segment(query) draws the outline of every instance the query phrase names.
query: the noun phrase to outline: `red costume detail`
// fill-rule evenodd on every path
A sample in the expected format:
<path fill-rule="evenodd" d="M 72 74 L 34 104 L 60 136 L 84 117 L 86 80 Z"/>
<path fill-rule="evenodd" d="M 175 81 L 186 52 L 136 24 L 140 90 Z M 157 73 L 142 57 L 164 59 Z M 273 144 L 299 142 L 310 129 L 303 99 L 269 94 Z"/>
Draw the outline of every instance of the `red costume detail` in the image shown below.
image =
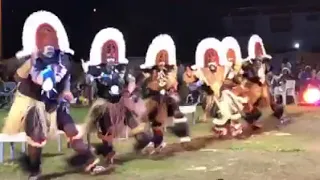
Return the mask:
<path fill-rule="evenodd" d="M 48 45 L 53 46 L 57 49 L 59 49 L 59 45 L 58 41 L 57 34 L 56 30 L 50 25 L 46 23 L 43 24 L 42 24 L 37 28 L 36 35 L 36 45 L 38 49 L 42 52 L 44 47 Z"/>
<path fill-rule="evenodd" d="M 204 61 L 205 61 L 204 63 L 205 67 L 208 67 L 208 64 L 213 62 L 217 64 L 218 66 L 219 62 L 219 56 L 217 51 L 211 48 L 209 49 L 207 49 L 204 55 Z"/>
<path fill-rule="evenodd" d="M 119 63 L 118 54 L 118 47 L 117 43 L 113 40 L 108 40 L 108 41 L 104 43 L 103 48 L 102 46 L 101 56 L 102 60 L 101 58 L 102 63 L 107 63 L 107 59 L 111 58 L 115 59 L 115 63 L 117 64 Z"/>

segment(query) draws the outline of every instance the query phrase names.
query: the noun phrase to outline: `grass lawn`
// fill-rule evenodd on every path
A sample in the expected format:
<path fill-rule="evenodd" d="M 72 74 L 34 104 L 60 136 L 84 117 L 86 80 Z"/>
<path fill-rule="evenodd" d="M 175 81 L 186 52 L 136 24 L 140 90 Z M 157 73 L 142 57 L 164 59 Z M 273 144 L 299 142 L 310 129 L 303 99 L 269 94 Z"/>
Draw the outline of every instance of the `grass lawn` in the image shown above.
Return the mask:
<path fill-rule="evenodd" d="M 174 180 L 195 179 L 216 179 L 221 178 L 228 179 L 251 179 L 255 180 L 266 179 L 275 179 L 279 180 L 284 179 L 315 179 L 320 178 L 320 174 L 315 169 L 319 168 L 320 161 L 318 157 L 319 155 L 317 151 L 310 151 L 307 147 L 317 147 L 311 145 L 315 140 L 315 134 L 306 135 L 297 130 L 296 123 L 299 128 L 304 119 L 312 117 L 312 128 L 319 127 L 320 121 L 319 109 L 294 107 L 288 107 L 288 113 L 294 115 L 304 112 L 301 116 L 294 118 L 298 121 L 286 129 L 290 135 L 286 136 L 279 136 L 277 131 L 273 131 L 263 135 L 258 135 L 246 140 L 230 140 L 215 142 L 210 144 L 198 151 L 176 153 L 171 157 L 159 160 L 151 158 L 144 158 L 132 156 L 133 160 L 127 161 L 117 167 L 115 172 L 107 176 L 99 176 L 95 177 L 79 174 L 70 174 L 58 176 L 52 179 L 72 180 L 78 178 L 84 178 L 92 180 L 107 179 L 105 178 L 124 180 L 142 180 L 147 179 L 160 180 L 169 179 Z M 72 153 L 71 149 L 67 149 L 65 143 L 63 147 L 62 155 L 57 154 L 57 141 L 51 140 L 44 149 L 43 168 L 43 174 L 61 173 L 65 171 L 64 158 Z M 25 176 L 19 171 L 19 167 L 13 162 L 8 162 L 0 166 L 1 179 L 25 179 Z M 202 123 L 191 126 L 192 137 L 209 135 L 210 123 Z M 121 157 L 131 152 L 133 140 L 115 141 L 117 151 Z M 72 108 L 71 113 L 77 124 L 82 122 L 87 112 L 87 108 Z M 178 139 L 166 133 L 166 142 L 176 142 Z M 312 132 L 320 134 L 317 129 L 313 130 L 309 128 L 308 130 L 301 130 L 301 132 Z M 4 118 L 6 111 L 0 111 L 0 119 Z M 6 147 L 6 157 L 8 160 L 9 151 Z"/>

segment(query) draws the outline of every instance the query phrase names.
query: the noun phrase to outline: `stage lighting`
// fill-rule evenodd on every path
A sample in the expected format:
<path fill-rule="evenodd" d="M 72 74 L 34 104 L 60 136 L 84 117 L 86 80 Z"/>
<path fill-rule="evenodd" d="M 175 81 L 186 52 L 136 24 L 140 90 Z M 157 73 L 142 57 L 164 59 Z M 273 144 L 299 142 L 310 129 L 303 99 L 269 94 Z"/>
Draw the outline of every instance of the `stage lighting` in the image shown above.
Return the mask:
<path fill-rule="evenodd" d="M 298 43 L 294 43 L 294 47 L 295 49 L 299 49 L 300 48 L 300 44 Z"/>
<path fill-rule="evenodd" d="M 308 88 L 303 94 L 303 98 L 305 102 L 309 104 L 313 104 L 320 100 L 320 90 L 316 88 Z"/>

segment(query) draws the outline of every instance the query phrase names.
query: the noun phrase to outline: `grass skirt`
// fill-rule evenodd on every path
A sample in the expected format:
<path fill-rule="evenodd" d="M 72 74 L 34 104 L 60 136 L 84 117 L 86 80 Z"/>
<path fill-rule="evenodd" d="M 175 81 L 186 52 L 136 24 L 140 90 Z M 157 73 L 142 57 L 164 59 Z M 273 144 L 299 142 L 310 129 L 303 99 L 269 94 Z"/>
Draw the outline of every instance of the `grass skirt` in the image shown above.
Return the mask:
<path fill-rule="evenodd" d="M 47 137 L 56 137 L 57 133 L 57 126 L 56 111 L 49 113 L 46 112 L 44 103 L 24 95 L 17 91 L 15 95 L 15 98 L 7 117 L 6 116 L 4 126 L 1 132 L 10 135 L 16 134 L 20 132 L 26 132 L 27 136 L 27 142 L 31 145 L 37 147 L 43 147 L 46 143 Z"/>

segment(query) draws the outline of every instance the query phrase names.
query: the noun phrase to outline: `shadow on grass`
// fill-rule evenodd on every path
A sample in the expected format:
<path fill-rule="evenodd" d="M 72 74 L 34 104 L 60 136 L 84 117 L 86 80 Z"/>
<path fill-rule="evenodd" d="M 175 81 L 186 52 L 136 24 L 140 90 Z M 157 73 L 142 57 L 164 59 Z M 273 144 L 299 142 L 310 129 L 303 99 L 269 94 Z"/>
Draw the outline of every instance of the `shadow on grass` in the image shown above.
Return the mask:
<path fill-rule="evenodd" d="M 164 160 L 168 158 L 172 157 L 176 154 L 175 153 L 187 151 L 196 151 L 201 149 L 205 147 L 213 142 L 214 138 L 213 136 L 204 136 L 202 137 L 198 137 L 193 139 L 189 142 L 183 143 L 173 143 L 169 144 L 159 152 L 151 155 L 144 155 L 134 152 L 127 153 L 117 156 L 116 160 L 115 161 L 116 164 L 123 164 L 130 161 L 138 159 L 149 159 L 157 161 L 158 160 Z"/>
<path fill-rule="evenodd" d="M 42 157 L 47 158 L 61 156 L 65 154 L 63 153 L 44 153 L 43 152 Z"/>
<path fill-rule="evenodd" d="M 49 180 L 63 177 L 64 176 L 74 174 L 83 173 L 79 170 L 68 170 L 70 171 L 58 172 L 52 173 L 43 175 L 38 179 L 40 180 Z"/>
<path fill-rule="evenodd" d="M 217 138 L 212 135 L 202 136 L 194 138 L 189 142 L 183 143 L 173 143 L 169 144 L 159 153 L 151 155 L 140 155 L 136 153 L 129 153 L 118 156 L 116 162 L 120 164 L 123 164 L 130 161 L 137 159 L 142 159 L 163 160 L 169 158 L 175 155 L 175 153 L 183 152 L 188 151 L 197 151 L 204 148 L 209 145 L 211 145 L 214 143 L 218 143 L 222 141 L 234 139 L 241 140 L 246 140 L 253 135 L 258 135 L 270 131 L 278 129 L 279 120 L 272 116 L 268 116 L 263 122 L 263 128 L 257 130 L 253 129 L 249 125 L 245 125 L 244 133 L 240 136 L 236 138 L 229 135 L 223 137 Z M 301 115 L 301 112 L 296 114 L 290 114 L 291 117 L 297 117 Z"/>
<path fill-rule="evenodd" d="M 84 176 L 85 179 L 85 176 L 91 177 L 93 176 L 97 176 L 108 175 L 115 171 L 115 167 L 113 166 L 111 166 L 107 168 L 107 170 L 101 173 L 94 175 L 90 175 L 84 172 L 83 169 L 70 169 L 62 172 L 58 172 L 46 174 L 41 176 L 40 179 L 41 180 L 49 180 L 63 177 L 69 175 L 76 174 L 80 174 Z"/>

